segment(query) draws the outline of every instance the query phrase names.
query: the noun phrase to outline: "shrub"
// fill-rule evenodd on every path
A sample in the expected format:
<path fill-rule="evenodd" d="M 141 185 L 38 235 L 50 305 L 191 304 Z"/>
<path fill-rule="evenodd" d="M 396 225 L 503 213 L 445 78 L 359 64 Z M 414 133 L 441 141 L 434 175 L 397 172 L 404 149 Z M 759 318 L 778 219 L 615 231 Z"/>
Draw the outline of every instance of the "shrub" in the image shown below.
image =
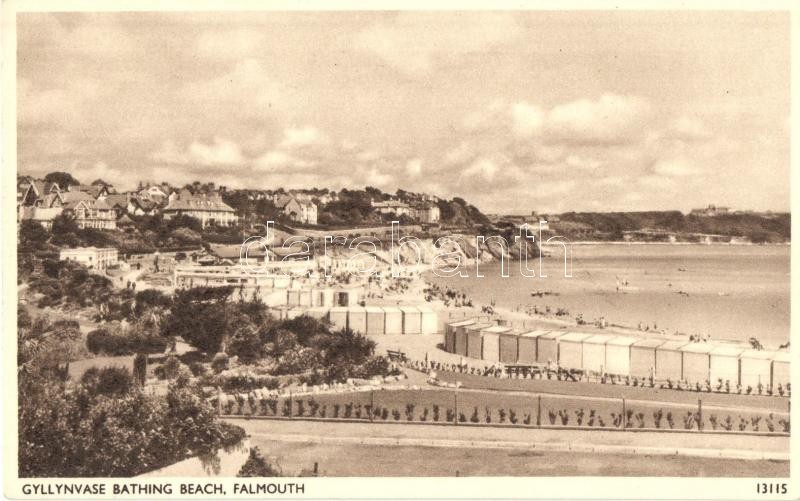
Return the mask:
<path fill-rule="evenodd" d="M 211 367 L 217 374 L 229 368 L 229 359 L 227 354 L 219 352 L 215 354 L 211 363 Z"/>
<path fill-rule="evenodd" d="M 199 377 L 205 375 L 207 372 L 207 368 L 204 364 L 194 361 L 189 364 L 189 368 L 193 376 Z"/>
<path fill-rule="evenodd" d="M 161 379 L 175 379 L 179 374 L 182 364 L 175 355 L 169 355 L 164 363 L 155 368 L 154 372 L 157 377 Z"/>
<path fill-rule="evenodd" d="M 242 466 L 237 474 L 237 477 L 281 477 L 282 473 L 280 469 L 268 463 L 266 459 L 262 455 L 258 447 L 256 446 L 250 448 L 248 458 Z"/>
<path fill-rule="evenodd" d="M 284 402 L 284 405 L 282 411 L 282 415 L 285 417 L 291 417 L 292 415 L 292 402 L 291 398 L 287 398 Z"/>
<path fill-rule="evenodd" d="M 723 429 L 727 431 L 731 431 L 733 428 L 733 421 L 730 415 L 727 415 L 725 419 L 721 426 L 722 426 Z"/>
<path fill-rule="evenodd" d="M 93 367 L 84 372 L 81 379 L 82 386 L 92 395 L 121 396 L 128 392 L 133 385 L 133 379 L 130 372 L 124 367 L 111 366 L 102 368 Z"/>
<path fill-rule="evenodd" d="M 144 386 L 146 380 L 147 370 L 147 356 L 143 354 L 139 353 L 134 357 L 133 366 L 133 376 L 136 383 L 141 386 Z"/>

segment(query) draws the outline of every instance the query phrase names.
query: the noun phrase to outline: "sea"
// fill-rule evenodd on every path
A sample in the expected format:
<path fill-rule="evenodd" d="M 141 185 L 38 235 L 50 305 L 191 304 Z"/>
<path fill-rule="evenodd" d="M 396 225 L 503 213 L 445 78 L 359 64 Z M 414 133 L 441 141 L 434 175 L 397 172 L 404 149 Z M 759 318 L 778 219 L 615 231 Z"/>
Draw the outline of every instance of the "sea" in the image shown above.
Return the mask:
<path fill-rule="evenodd" d="M 475 264 L 459 268 L 467 277 L 440 277 L 431 272 L 425 274 L 428 281 L 465 292 L 475 305 L 488 305 L 523 310 L 534 305 L 542 311 L 549 306 L 552 312 L 563 307 L 572 318 L 581 313 L 584 320 L 591 322 L 602 317 L 608 323 L 634 328 L 664 329 L 671 334 L 699 335 L 711 339 L 745 341 L 755 337 L 765 348 L 776 349 L 790 339 L 790 249 L 789 245 L 615 244 L 578 244 L 569 248 L 565 277 L 564 250 L 559 246 L 545 246 L 545 259 L 532 259 L 522 264 L 535 271 L 536 277 L 523 277 L 518 260 L 508 264 L 508 277 L 502 277 L 500 262 L 482 263 L 477 277 Z"/>

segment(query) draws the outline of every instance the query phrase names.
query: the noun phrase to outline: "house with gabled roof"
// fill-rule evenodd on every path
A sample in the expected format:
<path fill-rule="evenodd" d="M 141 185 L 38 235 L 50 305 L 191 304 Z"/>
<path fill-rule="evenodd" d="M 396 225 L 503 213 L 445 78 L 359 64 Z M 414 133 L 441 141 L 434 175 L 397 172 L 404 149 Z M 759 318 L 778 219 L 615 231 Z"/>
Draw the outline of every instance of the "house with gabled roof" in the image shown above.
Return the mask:
<path fill-rule="evenodd" d="M 218 192 L 194 194 L 187 189 L 183 189 L 175 196 L 163 210 L 164 219 L 169 219 L 182 215 L 192 217 L 200 221 L 203 228 L 209 225 L 233 226 L 238 219 L 233 208 L 225 203 Z"/>
<path fill-rule="evenodd" d="M 293 221 L 313 225 L 317 224 L 318 210 L 316 205 L 309 200 L 299 199 L 292 195 L 280 195 L 275 197 L 274 204 L 287 217 Z"/>

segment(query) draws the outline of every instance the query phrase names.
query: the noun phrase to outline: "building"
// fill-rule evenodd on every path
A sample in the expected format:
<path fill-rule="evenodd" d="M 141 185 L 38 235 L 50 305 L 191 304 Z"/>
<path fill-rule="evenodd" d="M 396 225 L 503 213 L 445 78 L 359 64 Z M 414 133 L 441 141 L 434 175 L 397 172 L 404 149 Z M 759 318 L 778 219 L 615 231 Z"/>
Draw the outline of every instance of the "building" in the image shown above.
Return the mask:
<path fill-rule="evenodd" d="M 117 216 L 115 210 L 102 200 L 96 200 L 90 197 L 68 201 L 63 208 L 65 213 L 71 215 L 80 229 L 90 228 L 108 230 L 116 229 L 116 222 Z"/>
<path fill-rule="evenodd" d="M 423 203 L 415 205 L 411 208 L 410 215 L 417 222 L 425 224 L 434 224 L 440 222 L 440 210 L 437 204 L 430 203 Z"/>
<path fill-rule="evenodd" d="M 164 219 L 170 219 L 177 216 L 187 216 L 192 217 L 200 221 L 203 228 L 209 225 L 231 226 L 236 224 L 238 219 L 233 208 L 224 203 L 218 191 L 207 194 L 192 194 L 188 189 L 183 189 L 175 196 L 163 210 Z"/>
<path fill-rule="evenodd" d="M 151 216 L 157 214 L 158 207 L 156 203 L 150 199 L 137 196 L 129 197 L 126 208 L 127 213 L 137 216 L 146 215 Z"/>
<path fill-rule="evenodd" d="M 20 221 L 29 220 L 38 223 L 46 229 L 50 230 L 52 228 L 53 220 L 62 213 L 63 209 L 60 207 L 50 208 L 28 207 L 20 207 L 19 217 Z"/>
<path fill-rule="evenodd" d="M 729 207 L 718 207 L 714 205 L 708 205 L 708 207 L 700 209 L 691 209 L 690 215 L 696 216 L 707 217 L 714 217 L 722 215 L 726 215 L 730 213 Z"/>
<path fill-rule="evenodd" d="M 316 204 L 308 200 L 299 199 L 291 195 L 280 195 L 275 198 L 274 204 L 284 215 L 293 221 L 305 224 L 317 225 L 318 210 Z"/>
<path fill-rule="evenodd" d="M 69 186 L 68 189 L 69 192 L 81 192 L 89 194 L 93 199 L 103 198 L 114 192 L 113 188 L 108 185 L 102 184 L 91 185 L 77 185 Z"/>
<path fill-rule="evenodd" d="M 393 215 L 397 217 L 404 215 L 411 216 L 411 207 L 407 204 L 403 202 L 395 200 L 388 200 L 390 201 L 376 202 L 372 202 L 373 209 L 378 213 L 384 215 Z"/>
<path fill-rule="evenodd" d="M 80 247 L 82 248 L 64 249 L 60 251 L 60 261 L 73 261 L 81 263 L 90 269 L 103 270 L 115 265 L 118 263 L 118 250 L 113 248 Z"/>

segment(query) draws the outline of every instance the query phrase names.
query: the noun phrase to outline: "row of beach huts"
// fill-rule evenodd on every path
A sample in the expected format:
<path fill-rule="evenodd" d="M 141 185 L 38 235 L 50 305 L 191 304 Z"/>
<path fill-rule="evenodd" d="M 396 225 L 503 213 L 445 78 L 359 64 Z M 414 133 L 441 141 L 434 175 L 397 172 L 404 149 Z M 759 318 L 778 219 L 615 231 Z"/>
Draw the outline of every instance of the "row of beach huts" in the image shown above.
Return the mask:
<path fill-rule="evenodd" d="M 510 365 L 553 364 L 566 369 L 576 369 L 599 374 L 641 377 L 697 383 L 728 381 L 731 385 L 775 387 L 790 383 L 789 352 L 748 349 L 730 344 L 709 342 L 705 343 L 578 332 L 538 330 L 522 331 L 487 320 L 478 318 L 450 322 L 445 325 L 445 350 L 466 357 Z"/>
<path fill-rule="evenodd" d="M 292 307 L 276 308 L 275 312 L 279 319 L 292 319 L 304 314 L 316 318 L 329 320 L 334 329 L 341 329 L 348 328 L 355 332 L 367 335 L 403 335 L 436 334 L 439 330 L 438 316 L 435 310 L 426 304 L 417 305 L 387 306 L 352 306 L 327 308 L 323 307 Z"/>

